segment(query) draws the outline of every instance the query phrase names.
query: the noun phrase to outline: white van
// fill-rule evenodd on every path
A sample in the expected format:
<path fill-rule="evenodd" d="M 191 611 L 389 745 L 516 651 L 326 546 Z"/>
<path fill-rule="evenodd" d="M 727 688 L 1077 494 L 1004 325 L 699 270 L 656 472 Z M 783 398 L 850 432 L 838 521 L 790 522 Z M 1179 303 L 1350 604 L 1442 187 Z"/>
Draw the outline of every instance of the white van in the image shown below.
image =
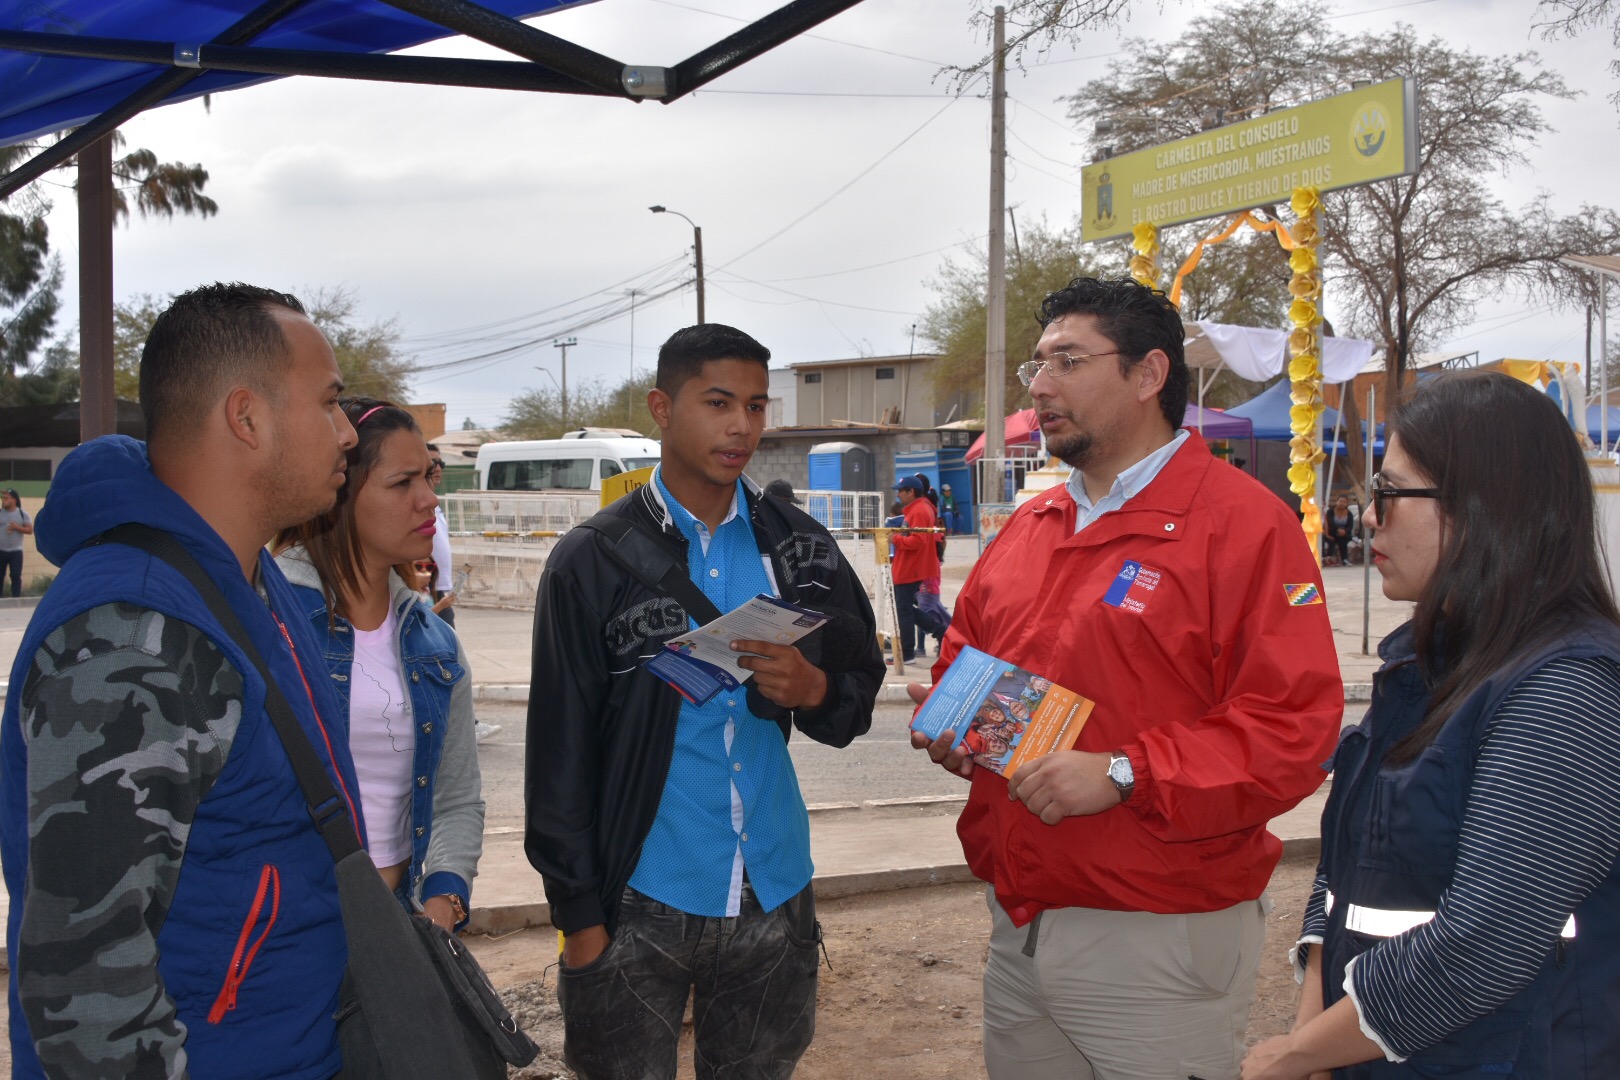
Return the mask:
<path fill-rule="evenodd" d="M 660 443 L 643 437 L 594 437 L 590 431 L 579 431 L 559 439 L 485 443 L 478 449 L 476 465 L 480 489 L 494 491 L 600 491 L 603 479 L 620 473 L 657 465 L 660 460 Z"/>

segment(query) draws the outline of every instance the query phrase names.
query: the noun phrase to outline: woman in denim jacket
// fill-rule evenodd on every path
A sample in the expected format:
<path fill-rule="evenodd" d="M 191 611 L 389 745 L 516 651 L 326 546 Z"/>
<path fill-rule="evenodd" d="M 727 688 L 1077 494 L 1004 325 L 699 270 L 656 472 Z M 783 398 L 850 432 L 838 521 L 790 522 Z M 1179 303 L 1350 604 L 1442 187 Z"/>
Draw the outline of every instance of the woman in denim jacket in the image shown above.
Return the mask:
<path fill-rule="evenodd" d="M 453 630 L 420 599 L 411 562 L 430 556 L 437 500 L 428 477 L 429 457 L 423 437 L 410 414 L 397 406 L 363 396 L 339 401 L 359 438 L 347 456 L 347 478 L 334 509 L 278 538 L 278 563 L 304 603 L 305 613 L 324 638 L 328 672 L 348 713 L 347 727 L 359 781 L 367 845 L 385 880 L 409 910 L 420 911 L 448 930 L 466 925 L 471 884 L 482 849 L 484 813 L 468 665 Z"/>

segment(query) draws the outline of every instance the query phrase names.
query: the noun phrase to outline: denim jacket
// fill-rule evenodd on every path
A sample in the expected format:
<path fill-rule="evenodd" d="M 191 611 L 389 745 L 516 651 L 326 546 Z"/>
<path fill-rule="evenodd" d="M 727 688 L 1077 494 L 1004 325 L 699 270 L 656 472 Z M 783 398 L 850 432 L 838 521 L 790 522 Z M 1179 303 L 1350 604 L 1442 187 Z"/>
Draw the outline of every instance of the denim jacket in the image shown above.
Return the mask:
<path fill-rule="evenodd" d="M 414 762 L 415 788 L 412 794 L 412 855 L 404 882 L 414 907 L 429 897 L 454 894 L 470 907 L 470 889 L 482 848 L 485 810 L 476 744 L 471 677 L 464 651 L 452 630 L 398 576 L 390 572 L 391 602 L 400 617 L 399 650 L 402 674 L 408 680 L 413 714 L 419 722 Z M 318 638 L 323 642 L 327 668 L 347 718 L 354 639 L 351 623 L 338 615 L 329 627 L 327 605 L 318 574 L 302 548 L 294 547 L 279 555 L 276 562 L 291 583 Z"/>

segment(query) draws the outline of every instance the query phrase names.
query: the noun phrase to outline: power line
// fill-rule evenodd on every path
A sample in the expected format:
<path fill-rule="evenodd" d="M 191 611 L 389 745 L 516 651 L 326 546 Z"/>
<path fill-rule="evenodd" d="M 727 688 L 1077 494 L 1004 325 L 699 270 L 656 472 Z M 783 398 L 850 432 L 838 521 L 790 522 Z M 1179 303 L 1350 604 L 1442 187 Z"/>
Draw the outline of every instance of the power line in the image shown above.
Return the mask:
<path fill-rule="evenodd" d="M 825 198 L 773 233 L 711 272 L 716 272 L 734 264 L 752 254 L 787 232 L 827 205 L 862 179 L 897 152 L 952 107 L 960 98 L 952 97 L 945 105 L 854 177 Z"/>
<path fill-rule="evenodd" d="M 917 316 L 920 312 L 888 309 L 828 300 L 811 296 L 764 282 L 748 278 L 730 271 L 726 271 L 732 278 L 745 283 L 754 285 L 795 298 L 795 302 L 808 302 L 871 312 L 912 316 Z M 782 303 L 742 297 L 738 297 L 756 303 Z"/>
<path fill-rule="evenodd" d="M 791 277 L 758 280 L 758 284 L 790 282 L 828 278 L 890 266 L 962 247 L 986 238 L 987 233 L 978 235 L 952 244 L 907 256 L 867 265 L 836 271 Z"/>

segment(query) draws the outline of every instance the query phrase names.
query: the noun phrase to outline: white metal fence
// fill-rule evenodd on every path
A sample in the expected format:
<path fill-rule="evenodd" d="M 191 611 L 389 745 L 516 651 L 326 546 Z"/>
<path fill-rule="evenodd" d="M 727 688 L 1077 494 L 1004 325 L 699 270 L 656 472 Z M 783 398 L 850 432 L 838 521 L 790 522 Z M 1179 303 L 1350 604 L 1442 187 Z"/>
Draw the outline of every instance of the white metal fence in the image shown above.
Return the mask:
<path fill-rule="evenodd" d="M 545 493 L 464 491 L 440 497 L 451 537 L 454 586 L 460 604 L 531 609 L 545 562 L 560 535 L 590 517 L 599 507 L 599 495 L 592 493 L 577 495 Z M 808 512 L 832 531 L 849 563 L 856 568 L 876 607 L 879 583 L 872 537 L 850 531 L 882 526 L 883 493 L 818 491 L 800 493 Z M 887 632 L 886 615 L 880 614 L 880 628 Z"/>
<path fill-rule="evenodd" d="M 830 530 L 872 528 L 880 527 L 885 516 L 884 495 L 880 492 L 826 491 L 811 490 L 800 493 L 806 512 Z"/>

